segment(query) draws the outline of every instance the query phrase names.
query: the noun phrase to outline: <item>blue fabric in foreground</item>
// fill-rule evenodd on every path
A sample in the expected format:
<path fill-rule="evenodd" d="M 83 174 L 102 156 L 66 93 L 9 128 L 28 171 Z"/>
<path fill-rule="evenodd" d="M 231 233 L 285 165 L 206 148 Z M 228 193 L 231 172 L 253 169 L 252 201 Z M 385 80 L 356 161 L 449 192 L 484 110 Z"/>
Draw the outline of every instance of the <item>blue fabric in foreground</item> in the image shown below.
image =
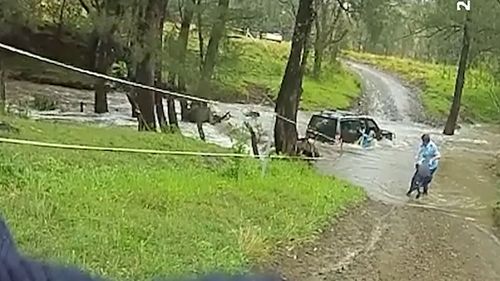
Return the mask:
<path fill-rule="evenodd" d="M 96 276 L 92 276 L 77 268 L 73 267 L 44 263 L 24 256 L 19 252 L 12 237 L 9 229 L 4 219 L 0 215 L 0 281 L 104 281 L 105 279 Z M 276 275 L 255 275 L 251 274 L 247 275 L 212 274 L 190 279 L 155 279 L 155 281 L 165 280 L 170 281 L 278 281 L 282 280 Z"/>

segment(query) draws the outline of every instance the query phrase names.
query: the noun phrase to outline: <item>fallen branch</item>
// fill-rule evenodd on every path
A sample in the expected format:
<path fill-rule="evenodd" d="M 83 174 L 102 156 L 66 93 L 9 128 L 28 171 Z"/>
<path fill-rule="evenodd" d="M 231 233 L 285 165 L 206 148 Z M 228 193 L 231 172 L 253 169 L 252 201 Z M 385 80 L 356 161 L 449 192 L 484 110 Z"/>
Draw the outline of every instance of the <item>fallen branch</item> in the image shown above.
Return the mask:
<path fill-rule="evenodd" d="M 225 120 L 230 118 L 231 116 L 230 117 L 230 112 L 228 112 L 222 116 L 219 116 L 215 114 L 213 116 L 213 122 L 212 120 L 211 125 L 215 125 L 214 124 L 220 123 Z"/>

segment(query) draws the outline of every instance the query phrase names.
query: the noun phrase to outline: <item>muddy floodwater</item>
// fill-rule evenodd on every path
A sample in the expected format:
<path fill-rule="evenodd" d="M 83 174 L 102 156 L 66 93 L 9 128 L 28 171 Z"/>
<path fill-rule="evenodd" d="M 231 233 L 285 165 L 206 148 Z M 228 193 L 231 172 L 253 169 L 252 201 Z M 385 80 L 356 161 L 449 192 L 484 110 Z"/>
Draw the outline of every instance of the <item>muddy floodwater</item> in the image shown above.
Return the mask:
<path fill-rule="evenodd" d="M 416 96 L 390 75 L 361 64 L 347 63 L 363 80 L 363 93 L 362 105 L 359 111 L 374 116 L 381 127 L 396 133 L 395 141 L 382 141 L 367 149 L 363 149 L 355 145 L 344 145 L 341 152 L 338 146 L 321 145 L 320 149 L 328 160 L 318 161 L 317 165 L 320 171 L 345 178 L 365 188 L 371 198 L 393 204 L 417 204 L 488 223 L 490 218 L 490 207 L 495 202 L 496 188 L 496 179 L 489 167 L 496 152 L 500 150 L 499 128 L 478 125 L 474 126 L 464 126 L 453 136 L 443 136 L 440 128 L 434 128 L 413 122 L 422 111 Z M 123 93 L 111 93 L 108 97 L 110 112 L 105 114 L 93 114 L 93 92 L 12 80 L 6 85 L 12 104 L 22 104 L 28 102 L 36 95 L 48 96 L 58 100 L 58 109 L 51 111 L 29 111 L 31 118 L 93 123 L 105 126 L 136 126 L 136 120 L 130 116 L 130 104 Z M 249 121 L 260 132 L 262 144 L 266 144 L 272 138 L 274 122 L 272 106 L 241 104 L 217 103 L 212 106 L 220 115 L 230 111 L 231 116 L 229 120 L 215 126 L 204 124 L 207 141 L 226 147 L 232 147 L 233 141 L 229 131 L 236 126 L 242 126 L 244 121 Z M 405 195 L 413 172 L 414 160 L 420 137 L 423 133 L 431 133 L 432 138 L 442 150 L 443 156 L 429 195 L 421 201 L 409 200 Z M 188 137 L 199 138 L 195 124 L 180 122 L 181 132 Z M 300 111 L 298 117 L 298 134 L 303 136 L 311 113 Z M 245 116 L 250 111 L 258 112 L 261 116 L 254 118 Z M 84 112 L 80 112 L 80 102 L 84 102 Z"/>
<path fill-rule="evenodd" d="M 122 126 L 137 127 L 136 118 L 131 118 L 131 107 L 124 93 L 114 92 L 108 94 L 108 101 L 109 113 L 101 114 L 93 114 L 93 92 L 89 91 L 71 89 L 52 85 L 43 85 L 22 81 L 9 81 L 7 85 L 8 98 L 14 109 L 20 108 L 32 101 L 34 96 L 39 95 L 58 100 L 57 109 L 49 111 L 39 111 L 30 109 L 28 113 L 31 118 L 38 119 L 69 121 L 98 124 L 104 126 Z M 231 118 L 223 123 L 214 125 L 207 124 L 203 126 L 207 141 L 224 147 L 230 147 L 234 144 L 229 132 L 232 127 L 243 127 L 243 122 L 248 121 L 262 136 L 260 141 L 264 144 L 273 133 L 272 129 L 274 125 L 274 108 L 269 106 L 249 104 L 216 103 L 211 105 L 214 111 L 220 115 L 230 112 Z M 199 139 L 196 125 L 192 123 L 179 122 L 180 130 L 183 135 Z M 299 112 L 298 121 L 299 134 L 305 131 L 310 114 L 303 112 Z M 245 116 L 251 112 L 257 112 L 261 115 L 255 118 Z M 180 104 L 176 102 L 177 117 L 180 121 Z M 84 103 L 83 112 L 80 112 L 80 103 Z M 165 102 L 165 110 L 167 110 Z"/>
<path fill-rule="evenodd" d="M 500 148 L 499 127 L 480 125 L 465 125 L 452 136 L 442 136 L 442 128 L 435 128 L 411 121 L 421 117 L 422 108 L 415 93 L 404 87 L 398 80 L 387 74 L 361 64 L 349 63 L 350 67 L 359 74 L 362 79 L 366 104 L 362 110 L 376 117 L 381 127 L 396 133 L 396 139 L 392 142 L 383 141 L 368 149 L 362 149 L 357 146 L 345 147 L 340 159 L 333 164 L 325 162 L 317 164 L 322 171 L 333 173 L 346 178 L 364 187 L 371 198 L 394 204 L 408 204 L 423 207 L 431 208 L 480 222 L 491 226 L 491 209 L 497 198 L 497 179 L 491 167 Z M 442 158 L 428 197 L 418 200 L 409 200 L 405 194 L 409 186 L 409 182 L 414 171 L 415 156 L 422 133 L 430 133 L 433 141 L 440 147 Z"/>
<path fill-rule="evenodd" d="M 420 280 L 500 280 L 500 264 L 496 258 L 500 253 L 500 242 L 492 233 L 492 222 L 491 209 L 497 199 L 497 177 L 491 167 L 500 148 L 500 128 L 486 125 L 463 125 L 454 136 L 441 135 L 442 128 L 436 128 L 418 123 L 414 120 L 421 120 L 423 111 L 416 94 L 390 75 L 364 65 L 350 62 L 348 66 L 360 76 L 364 95 L 357 111 L 374 116 L 380 127 L 395 132 L 395 141 L 381 141 L 366 150 L 355 145 L 344 145 L 342 151 L 338 146 L 320 145 L 320 150 L 327 159 L 317 161 L 316 165 L 320 172 L 347 179 L 365 189 L 370 198 L 392 208 L 386 215 L 375 210 L 363 212 L 348 222 L 338 226 L 338 231 L 325 238 L 325 252 L 317 252 L 317 261 L 306 260 L 296 264 L 296 259 L 287 262 L 291 274 L 306 280 L 325 280 L 321 275 L 324 270 L 347 261 L 358 266 L 346 273 L 344 280 L 412 280 L 420 276 Z M 59 109 L 52 111 L 30 111 L 31 118 L 95 123 L 104 126 L 136 126 L 135 119 L 130 117 L 130 107 L 124 93 L 111 93 L 108 98 L 110 113 L 98 115 L 93 113 L 93 93 L 52 86 L 16 81 L 7 83 L 7 92 L 12 104 L 27 102 L 34 95 L 52 96 L 59 101 Z M 229 130 L 248 121 L 259 131 L 263 145 L 272 141 L 274 120 L 273 107 L 258 105 L 216 103 L 213 108 L 220 114 L 231 112 L 230 120 L 214 126 L 204 125 L 207 141 L 226 147 L 234 145 Z M 415 156 L 422 133 L 428 133 L 441 150 L 442 158 L 428 195 L 418 200 L 405 196 L 414 168 Z M 311 112 L 299 112 L 298 122 L 299 135 L 304 135 Z M 181 133 L 187 136 L 198 138 L 195 124 L 180 122 Z M 369 225 L 375 221 L 379 222 L 364 237 L 363 230 L 348 224 Z M 421 231 L 426 233 L 425 251 L 407 241 L 421 241 Z M 341 253 L 346 246 L 345 256 L 335 260 L 333 253 Z M 250 111 L 258 112 L 261 116 L 254 118 L 245 116 Z M 369 241 L 362 248 L 356 239 Z M 80 102 L 85 104 L 83 113 L 79 112 Z M 416 268 L 412 261 L 415 257 L 420 262 Z M 432 213 L 411 212 L 421 209 Z M 364 255 L 359 261 L 355 261 L 356 255 Z M 343 237 L 353 237 L 344 242 Z M 433 261 L 431 265 L 425 264 L 429 260 Z"/>

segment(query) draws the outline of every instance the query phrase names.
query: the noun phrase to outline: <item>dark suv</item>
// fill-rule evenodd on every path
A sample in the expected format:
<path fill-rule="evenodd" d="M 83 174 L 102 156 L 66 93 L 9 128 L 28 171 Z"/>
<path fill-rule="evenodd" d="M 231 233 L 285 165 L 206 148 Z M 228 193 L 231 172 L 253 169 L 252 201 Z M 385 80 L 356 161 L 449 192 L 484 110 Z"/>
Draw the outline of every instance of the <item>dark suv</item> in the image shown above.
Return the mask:
<path fill-rule="evenodd" d="M 395 134 L 389 131 L 381 129 L 372 117 L 361 115 L 357 115 L 351 112 L 335 110 L 325 110 L 313 115 L 310 119 L 306 133 L 306 138 L 312 138 L 318 141 L 328 143 L 337 143 L 340 139 L 344 142 L 349 143 L 354 143 L 360 139 L 363 130 L 368 134 L 372 134 L 378 140 L 387 139 L 392 141 L 395 137 Z"/>

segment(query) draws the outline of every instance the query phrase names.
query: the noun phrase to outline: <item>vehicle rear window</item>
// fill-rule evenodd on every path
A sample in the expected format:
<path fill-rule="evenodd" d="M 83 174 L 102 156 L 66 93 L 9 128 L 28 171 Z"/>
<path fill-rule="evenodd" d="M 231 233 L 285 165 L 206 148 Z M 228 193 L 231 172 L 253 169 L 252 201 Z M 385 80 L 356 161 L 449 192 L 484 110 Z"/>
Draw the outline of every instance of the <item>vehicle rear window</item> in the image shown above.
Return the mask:
<path fill-rule="evenodd" d="M 329 136 L 334 136 L 336 131 L 337 121 L 336 119 L 327 118 L 322 116 L 317 115 L 313 115 L 309 123 L 308 129 L 312 129 L 313 130 Z"/>

